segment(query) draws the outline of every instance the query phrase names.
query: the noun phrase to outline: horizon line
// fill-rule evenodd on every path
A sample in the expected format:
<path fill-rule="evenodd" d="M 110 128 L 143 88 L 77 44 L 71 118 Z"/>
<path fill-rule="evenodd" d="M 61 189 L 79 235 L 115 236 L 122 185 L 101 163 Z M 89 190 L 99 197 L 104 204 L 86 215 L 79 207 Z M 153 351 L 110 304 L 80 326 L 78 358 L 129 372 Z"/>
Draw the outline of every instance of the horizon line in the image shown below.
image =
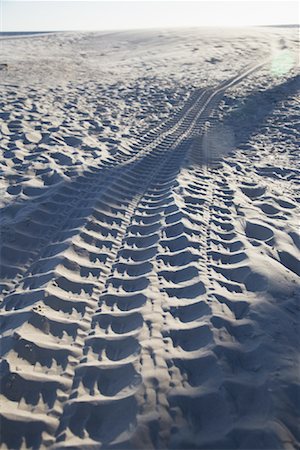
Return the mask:
<path fill-rule="evenodd" d="M 277 24 L 258 24 L 236 25 L 232 24 L 228 25 L 217 25 L 212 24 L 204 25 L 189 25 L 167 26 L 149 27 L 142 27 L 144 28 L 136 27 L 130 28 L 92 29 L 62 29 L 40 30 L 12 30 L 0 31 L 0 35 L 8 34 L 13 33 L 47 33 L 70 32 L 87 32 L 126 31 L 130 31 L 137 30 L 139 31 L 171 29 L 179 29 L 186 28 L 190 29 L 197 28 L 237 28 L 270 27 L 296 27 L 300 28 L 300 23 L 289 23 L 285 24 L 279 23 Z"/>

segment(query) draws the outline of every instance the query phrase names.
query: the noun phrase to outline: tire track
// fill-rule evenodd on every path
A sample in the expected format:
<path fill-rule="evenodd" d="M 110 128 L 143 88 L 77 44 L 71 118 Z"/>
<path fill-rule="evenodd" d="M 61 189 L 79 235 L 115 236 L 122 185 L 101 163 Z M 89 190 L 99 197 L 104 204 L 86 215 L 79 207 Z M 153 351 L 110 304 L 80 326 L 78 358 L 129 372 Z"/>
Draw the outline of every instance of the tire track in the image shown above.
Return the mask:
<path fill-rule="evenodd" d="M 79 227 L 90 213 L 94 202 L 94 198 L 100 196 L 102 191 L 106 189 L 107 181 L 119 177 L 119 172 L 123 171 L 126 166 L 133 164 L 162 142 L 170 133 L 174 126 L 177 127 L 182 117 L 190 108 L 198 94 L 198 90 L 191 95 L 185 106 L 165 123 L 148 132 L 137 142 L 132 144 L 129 154 L 121 151 L 110 160 L 101 162 L 96 172 L 94 167 L 73 180 L 67 185 L 58 186 L 52 189 L 48 195 L 43 195 L 37 207 L 22 220 L 17 222 L 12 230 L 11 225 L 3 223 L 1 230 L 2 243 L 1 254 L 1 273 L 6 280 L 2 288 L 3 293 L 6 297 L 20 286 L 24 278 L 28 276 L 31 266 L 42 258 L 45 246 L 58 239 L 63 230 L 71 230 L 75 221 L 75 226 Z M 82 209 L 83 202 L 85 210 L 81 224 L 78 219 L 70 222 L 77 210 Z M 18 242 L 26 240 L 26 254 Z"/>
<path fill-rule="evenodd" d="M 96 414 L 102 416 L 103 412 L 103 401 L 106 406 L 107 402 L 100 395 L 99 400 L 99 410 L 97 413 L 97 408 L 90 405 L 91 399 L 84 400 L 81 396 L 72 401 L 70 406 L 66 402 L 66 411 L 63 417 L 62 422 L 65 429 L 68 425 L 69 431 L 74 432 L 78 435 L 78 433 L 83 433 L 83 429 L 79 430 L 78 423 L 75 428 L 76 421 L 72 420 L 74 416 L 77 417 L 78 409 L 85 411 L 85 415 L 92 417 Z M 137 277 L 135 276 L 131 279 L 125 281 L 115 277 L 111 274 L 108 278 L 107 283 L 105 286 L 105 292 L 107 292 L 110 285 L 115 289 L 123 288 L 126 294 L 129 292 L 138 292 L 138 295 L 143 296 L 142 289 L 147 287 L 148 283 L 146 277 Z M 157 182 L 155 179 L 155 175 L 161 172 L 165 165 L 170 164 L 170 160 L 173 156 L 172 152 L 170 157 L 169 152 L 163 151 L 163 160 L 161 157 L 161 149 L 159 149 L 159 157 L 160 161 L 156 163 L 153 163 L 153 152 L 149 157 L 150 163 L 145 159 L 142 160 L 141 165 L 146 167 L 142 169 L 142 173 L 145 177 L 141 177 L 141 180 L 144 186 L 147 171 L 157 167 L 147 184 L 151 186 L 151 181 L 156 186 Z M 200 114 L 197 108 L 193 107 L 193 112 L 195 116 L 191 124 L 190 121 L 181 121 L 180 126 L 185 126 L 185 122 L 189 124 L 187 131 L 183 133 L 175 129 L 176 136 L 178 136 L 175 148 L 179 148 L 182 154 L 183 147 L 178 146 L 178 140 L 180 144 L 191 131 L 194 123 Z M 120 348 L 122 344 L 118 338 L 117 341 L 117 346 L 112 347 L 112 341 L 108 339 L 108 351 L 106 348 L 107 344 L 104 343 L 105 347 L 103 349 L 103 337 L 97 339 L 101 341 L 100 348 L 97 346 L 96 354 L 101 348 L 101 352 L 105 351 L 105 353 L 113 354 L 110 359 L 114 360 L 116 357 L 114 352 L 122 352 Z M 144 256 L 140 254 L 144 250 L 139 250 L 136 252 L 125 247 L 126 242 L 123 240 L 120 247 L 122 257 L 126 259 L 132 259 L 137 262 Z M 135 211 L 138 210 L 138 207 L 144 196 L 144 191 L 133 203 L 130 208 L 126 207 L 126 210 L 129 211 L 128 220 L 135 215 Z M 133 353 L 136 353 L 139 346 L 138 342 L 131 339 L 126 336 L 125 339 L 125 344 L 123 348 L 127 347 L 132 348 Z M 75 378 L 75 391 L 80 384 L 80 380 L 86 376 L 86 370 L 82 376 L 81 366 L 78 366 L 77 374 L 79 371 L 79 376 Z M 137 187 L 136 174 L 137 172 L 135 167 L 134 172 L 133 183 L 131 186 L 132 192 L 137 192 Z M 94 439 L 98 440 L 100 439 L 99 430 L 94 430 L 91 426 L 89 435 L 94 436 Z M 67 441 L 69 446 L 70 438 L 69 434 L 63 434 L 58 437 L 58 441 L 66 441 L 67 435 L 68 437 Z M 128 407 L 134 408 L 135 402 L 131 395 L 131 401 L 126 396 L 126 405 L 130 401 Z M 151 251 L 154 251 L 153 246 L 146 249 L 146 257 L 147 259 L 151 258 Z M 128 221 L 124 224 L 123 239 L 126 239 L 127 230 L 129 223 Z M 115 255 L 115 263 L 111 262 L 113 272 L 113 266 L 118 265 L 118 255 Z M 93 347 L 96 340 L 94 336 L 91 340 L 93 344 L 88 344 L 87 347 Z M 113 418 L 115 410 L 119 406 L 114 406 L 111 413 Z M 125 352 L 125 362 L 128 362 L 128 356 Z M 97 404 L 97 400 L 93 400 L 93 405 Z M 137 237 L 134 240 L 135 246 L 137 243 Z M 111 401 L 114 405 L 116 399 L 115 398 Z M 121 401 L 124 405 L 124 399 L 122 396 Z M 100 313 L 100 319 L 103 319 L 103 315 Z M 116 189 L 115 196 L 119 195 Z M 105 442 L 105 436 L 101 437 Z M 86 348 L 84 352 L 89 352 Z M 98 293 L 101 295 L 101 289 Z M 111 302 L 111 293 L 109 299 Z M 188 115 L 192 115 L 190 111 Z M 65 421 L 64 417 L 68 417 Z M 84 386 L 84 381 L 81 382 Z M 129 255 L 125 257 L 126 253 Z M 183 155 L 177 155 L 177 157 Z M 126 270 L 126 264 L 125 266 L 125 272 Z"/>
<path fill-rule="evenodd" d="M 193 292 L 194 298 L 204 293 L 202 281 L 177 287 L 178 282 L 189 282 L 199 270 L 199 245 L 190 240 L 191 226 L 181 226 L 181 212 L 170 194 L 193 138 L 198 135 L 205 120 L 209 117 L 224 90 L 251 72 L 252 69 L 216 89 L 197 92 L 176 122 L 172 120 L 159 137 L 153 140 L 151 133 L 144 138 L 145 149 L 117 167 L 115 176 L 104 187 L 97 188 L 98 175 L 93 175 L 86 190 L 68 211 L 65 223 L 72 219 L 71 228 L 62 226 L 55 239 L 48 235 L 49 244 L 33 257 L 17 287 L 3 301 L 3 371 L 2 395 L 9 400 L 8 409 L 1 412 L 5 429 L 1 440 L 10 448 L 20 448 L 23 444 L 30 448 L 53 445 L 57 433 L 57 447 L 108 444 L 127 441 L 134 432 L 139 414 L 144 417 L 140 388 L 147 378 L 145 372 L 157 369 L 159 363 L 162 372 L 159 378 L 166 376 L 170 385 L 172 376 L 167 365 L 149 343 L 155 339 L 166 342 L 166 332 L 181 348 L 188 333 L 202 339 L 209 334 L 208 326 L 159 332 L 155 320 L 163 313 L 163 302 L 149 310 L 149 289 L 153 287 L 169 297 L 185 298 L 187 289 Z M 174 288 L 174 273 L 157 264 L 158 245 L 163 251 L 159 258 L 165 258 L 168 268 L 176 258 L 187 263 L 176 275 Z M 59 208 L 77 195 L 78 186 L 64 198 L 53 199 L 53 208 Z M 186 202 L 186 214 L 193 225 L 193 209 L 199 208 L 191 196 Z M 125 427 L 117 421 L 120 408 L 128 412 Z M 86 208 L 86 203 L 95 191 L 98 199 Z M 161 185 L 159 200 L 153 200 L 153 193 Z M 164 396 L 154 398 L 154 405 L 160 404 Z M 106 431 L 108 422 L 114 424 L 113 430 Z M 199 304 L 190 303 L 190 309 L 199 308 Z M 159 285 L 156 274 L 157 270 L 163 283 Z M 146 389 L 144 404 L 150 399 Z M 165 188 L 164 183 L 168 176 L 170 184 Z M 178 315 L 185 316 L 183 305 Z M 178 313 L 170 309 L 175 318 Z M 47 344 L 43 337 L 47 333 Z"/>

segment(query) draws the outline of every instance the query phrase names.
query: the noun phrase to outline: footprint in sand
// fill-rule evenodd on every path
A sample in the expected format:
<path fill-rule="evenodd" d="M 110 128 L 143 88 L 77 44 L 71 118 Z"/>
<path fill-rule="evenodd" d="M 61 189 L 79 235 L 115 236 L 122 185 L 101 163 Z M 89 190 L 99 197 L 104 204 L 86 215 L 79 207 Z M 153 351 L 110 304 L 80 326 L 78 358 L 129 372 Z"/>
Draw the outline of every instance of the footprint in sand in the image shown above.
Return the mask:
<path fill-rule="evenodd" d="M 255 198 L 260 197 L 265 194 L 266 188 L 262 186 L 254 185 L 256 186 L 244 186 L 240 187 L 241 191 L 248 197 L 251 199 Z"/>
<path fill-rule="evenodd" d="M 260 241 L 267 241 L 271 239 L 274 235 L 273 231 L 268 227 L 260 224 L 258 223 L 248 221 L 246 224 L 245 231 L 247 237 L 251 239 L 254 239 Z"/>

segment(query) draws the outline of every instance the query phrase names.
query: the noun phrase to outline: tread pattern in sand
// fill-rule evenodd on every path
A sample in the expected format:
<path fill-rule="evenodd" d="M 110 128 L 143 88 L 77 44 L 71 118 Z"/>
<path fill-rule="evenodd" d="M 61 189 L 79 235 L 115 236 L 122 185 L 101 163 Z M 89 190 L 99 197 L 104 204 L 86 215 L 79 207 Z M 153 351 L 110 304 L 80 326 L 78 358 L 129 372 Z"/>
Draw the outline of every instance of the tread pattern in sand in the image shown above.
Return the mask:
<path fill-rule="evenodd" d="M 3 228 L 2 259 L 4 278 L 1 322 L 2 330 L 1 394 L 4 405 L 1 411 L 2 443 L 7 448 L 223 448 L 280 448 L 281 443 L 295 441 L 296 429 L 292 418 L 282 419 L 279 396 L 270 394 L 268 371 L 262 355 L 272 358 L 256 318 L 261 313 L 262 323 L 275 306 L 268 300 L 266 310 L 255 309 L 261 295 L 283 295 L 279 282 L 284 280 L 282 270 L 289 271 L 283 289 L 292 297 L 295 293 L 290 287 L 296 280 L 295 232 L 290 231 L 288 247 L 280 247 L 280 242 L 287 239 L 272 220 L 281 213 L 297 207 L 292 201 L 275 199 L 260 183 L 243 181 L 237 188 L 234 170 L 208 163 L 207 156 L 201 149 L 201 139 L 225 90 L 232 87 L 258 67 L 251 67 L 214 89 L 195 90 L 186 105 L 166 122 L 149 131 L 126 150 L 100 163 L 96 170 L 87 171 L 69 183 L 50 191 L 25 218 L 7 223 Z M 259 213 L 259 217 L 246 215 L 240 208 L 237 192 Z M 277 270 L 279 281 L 273 285 L 267 274 Z M 286 390 L 283 395 L 291 405 L 294 395 Z M 29 143 L 37 141 L 40 136 L 28 134 Z M 276 393 L 279 385 L 275 379 L 272 385 Z M 290 319 L 289 312 L 285 312 L 284 324 Z M 276 336 L 276 323 L 270 331 Z M 261 256 L 254 260 L 258 248 Z"/>

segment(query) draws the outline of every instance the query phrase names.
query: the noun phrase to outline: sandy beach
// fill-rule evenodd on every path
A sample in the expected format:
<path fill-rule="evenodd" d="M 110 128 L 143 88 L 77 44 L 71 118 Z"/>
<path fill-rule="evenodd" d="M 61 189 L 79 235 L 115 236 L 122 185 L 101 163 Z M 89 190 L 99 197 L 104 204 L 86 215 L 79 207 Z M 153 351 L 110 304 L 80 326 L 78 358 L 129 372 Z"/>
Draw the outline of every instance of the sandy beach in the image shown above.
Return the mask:
<path fill-rule="evenodd" d="M 69 32 L 0 36 L 1 141 L 0 176 L 1 273 L 1 383 L 0 410 L 2 449 L 142 449 L 222 450 L 299 449 L 299 419 L 300 388 L 299 371 L 299 297 L 300 290 L 299 187 L 299 93 L 298 28 L 290 27 L 235 29 L 203 28 L 107 32 Z"/>

